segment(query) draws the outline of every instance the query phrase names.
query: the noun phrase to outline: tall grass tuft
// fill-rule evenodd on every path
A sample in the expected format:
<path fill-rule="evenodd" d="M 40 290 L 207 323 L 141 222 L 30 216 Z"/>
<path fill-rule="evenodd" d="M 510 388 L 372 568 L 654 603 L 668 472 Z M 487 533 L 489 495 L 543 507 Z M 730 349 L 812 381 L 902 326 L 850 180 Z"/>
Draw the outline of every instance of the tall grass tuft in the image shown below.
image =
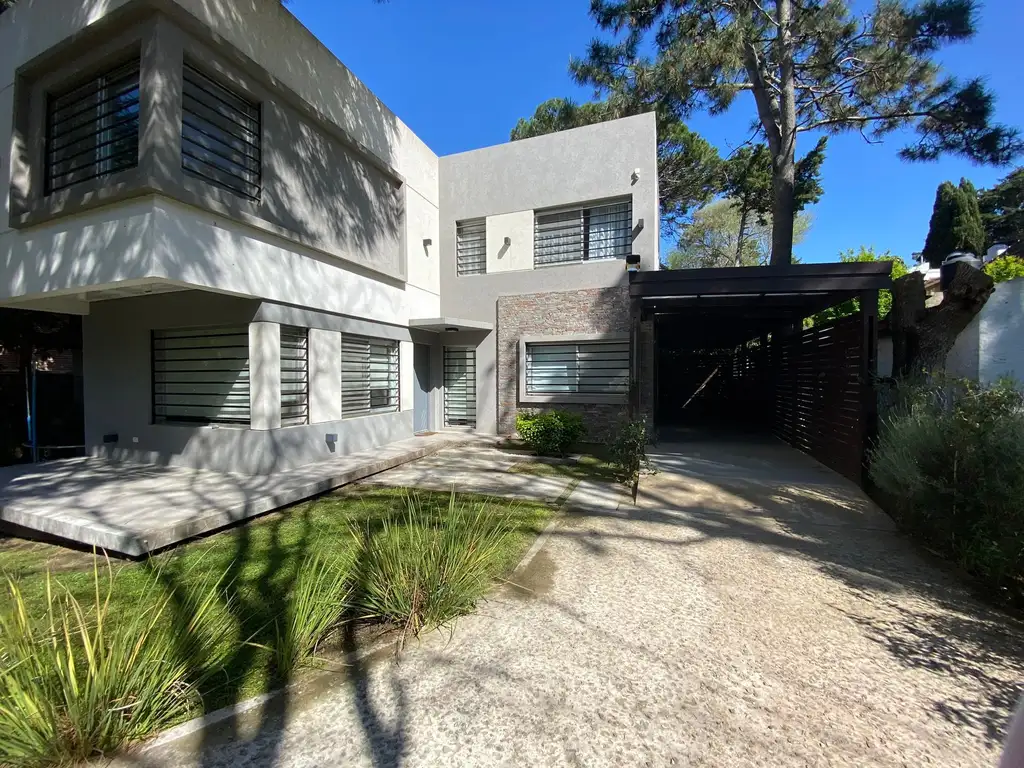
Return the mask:
<path fill-rule="evenodd" d="M 351 590 L 351 561 L 330 558 L 321 554 L 314 554 L 300 564 L 294 587 L 289 597 L 284 615 L 275 624 L 274 656 L 276 672 L 280 680 L 285 680 L 296 670 L 310 661 L 325 638 L 338 627 L 349 607 Z"/>
<path fill-rule="evenodd" d="M 385 521 L 379 531 L 366 530 L 357 577 L 359 607 L 363 616 L 400 624 L 405 636 L 442 626 L 471 611 L 486 592 L 505 563 L 511 538 L 516 532 L 511 512 L 495 515 L 485 502 L 460 500 L 453 491 L 447 508 L 435 515 L 427 513 L 418 494 L 410 494 L 405 499 L 404 515 Z"/>
<path fill-rule="evenodd" d="M 187 715 L 198 700 L 198 686 L 221 668 L 224 660 L 209 648 L 229 648 L 223 640 L 233 632 L 233 623 L 220 598 L 220 582 L 208 583 L 180 595 L 191 608 L 186 617 L 172 609 L 173 594 L 161 590 L 154 579 L 151 595 L 142 595 L 138 609 L 114 622 L 110 612 L 110 598 L 115 578 L 108 564 L 105 580 L 95 565 L 93 604 L 82 603 L 47 575 L 44 613 L 34 616 L 17 581 L 7 578 L 0 613 L 0 763 L 16 767 L 74 763 L 106 754 L 168 726 Z M 196 648 L 207 649 L 199 663 L 193 654 Z"/>

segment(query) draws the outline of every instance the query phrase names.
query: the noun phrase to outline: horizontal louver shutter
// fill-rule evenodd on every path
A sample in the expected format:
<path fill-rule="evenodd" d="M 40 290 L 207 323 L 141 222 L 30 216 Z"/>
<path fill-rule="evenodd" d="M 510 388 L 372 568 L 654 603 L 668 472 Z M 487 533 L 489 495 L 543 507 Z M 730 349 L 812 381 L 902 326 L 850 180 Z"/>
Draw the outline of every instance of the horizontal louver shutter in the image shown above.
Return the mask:
<path fill-rule="evenodd" d="M 290 426 L 308 423 L 308 334 L 307 329 L 281 326 L 281 426 Z"/>
<path fill-rule="evenodd" d="M 187 171 L 211 183 L 253 200 L 259 199 L 261 179 L 261 134 L 259 106 L 216 82 L 186 63 L 183 72 L 182 128 L 182 167 Z"/>
<path fill-rule="evenodd" d="M 626 394 L 628 390 L 629 344 L 624 342 L 590 342 L 574 344 L 527 343 L 526 377 L 527 394 Z"/>
<path fill-rule="evenodd" d="M 630 199 L 602 205 L 535 213 L 534 267 L 602 259 L 623 258 L 630 254 L 632 245 L 632 208 Z"/>
<path fill-rule="evenodd" d="M 444 413 L 446 426 L 476 426 L 476 387 L 475 350 L 470 348 L 444 347 Z"/>
<path fill-rule="evenodd" d="M 370 414 L 397 411 L 399 407 L 399 362 L 398 341 L 353 336 L 342 334 L 342 417 L 347 418 Z"/>
<path fill-rule="evenodd" d="M 486 223 L 484 218 L 457 222 L 457 269 L 458 275 L 480 274 L 486 272 Z"/>
<path fill-rule="evenodd" d="M 248 326 L 157 330 L 152 333 L 153 374 L 153 413 L 155 422 L 175 421 L 204 423 L 250 424 L 250 378 Z"/>
<path fill-rule="evenodd" d="M 51 193 L 75 184 L 135 167 L 138 163 L 140 62 L 136 59 L 108 71 L 73 89 L 52 97 L 47 101 L 45 177 L 46 192 Z"/>

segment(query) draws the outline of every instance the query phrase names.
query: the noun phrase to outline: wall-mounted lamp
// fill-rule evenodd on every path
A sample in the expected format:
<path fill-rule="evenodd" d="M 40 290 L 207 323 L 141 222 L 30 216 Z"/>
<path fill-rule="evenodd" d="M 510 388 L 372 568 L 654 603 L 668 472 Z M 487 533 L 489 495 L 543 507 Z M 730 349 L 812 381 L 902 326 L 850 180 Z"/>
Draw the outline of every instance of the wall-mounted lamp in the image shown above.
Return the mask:
<path fill-rule="evenodd" d="M 426 246 L 431 246 L 432 244 L 432 239 L 430 238 L 424 238 L 423 241 L 423 245 Z"/>
<path fill-rule="evenodd" d="M 636 272 L 640 271 L 640 264 L 641 258 L 639 254 L 628 254 L 625 258 L 627 272 Z"/>
<path fill-rule="evenodd" d="M 631 178 L 631 184 L 635 184 L 639 181 L 641 173 L 641 168 L 636 168 L 632 171 Z"/>
<path fill-rule="evenodd" d="M 503 242 L 506 247 L 511 245 L 511 238 L 508 236 L 506 236 Z"/>

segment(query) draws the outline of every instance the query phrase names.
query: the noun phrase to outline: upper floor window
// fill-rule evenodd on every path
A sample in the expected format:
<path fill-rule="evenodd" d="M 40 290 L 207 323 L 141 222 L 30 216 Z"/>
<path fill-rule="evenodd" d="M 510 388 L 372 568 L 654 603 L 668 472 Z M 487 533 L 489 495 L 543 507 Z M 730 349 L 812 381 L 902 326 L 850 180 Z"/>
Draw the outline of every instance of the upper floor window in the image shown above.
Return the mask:
<path fill-rule="evenodd" d="M 482 218 L 457 222 L 456 227 L 457 251 L 457 275 L 481 274 L 486 272 L 486 220 Z"/>
<path fill-rule="evenodd" d="M 213 80 L 190 65 L 185 64 L 183 74 L 182 127 L 182 168 L 206 181 L 253 200 L 259 200 L 261 185 L 261 134 L 259 105 Z"/>
<path fill-rule="evenodd" d="M 135 59 L 107 71 L 70 90 L 50 97 L 47 102 L 45 175 L 45 192 L 49 194 L 77 183 L 136 167 L 139 154 L 139 101 L 140 67 L 139 60 Z"/>
<path fill-rule="evenodd" d="M 630 254 L 632 241 L 632 210 L 631 199 L 605 204 L 535 213 L 534 267 L 602 259 L 622 258 Z"/>

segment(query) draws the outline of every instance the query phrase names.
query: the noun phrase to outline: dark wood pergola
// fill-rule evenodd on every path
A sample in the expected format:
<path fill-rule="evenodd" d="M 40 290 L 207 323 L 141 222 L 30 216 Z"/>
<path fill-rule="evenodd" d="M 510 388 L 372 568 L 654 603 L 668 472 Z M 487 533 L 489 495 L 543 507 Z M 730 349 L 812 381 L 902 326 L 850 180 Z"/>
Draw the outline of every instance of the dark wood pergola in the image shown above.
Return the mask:
<path fill-rule="evenodd" d="M 630 380 L 630 408 L 633 415 L 640 412 L 641 375 L 640 346 L 641 322 L 657 318 L 660 324 L 677 323 L 681 332 L 715 346 L 732 347 L 759 338 L 763 352 L 759 383 L 770 382 L 777 419 L 775 434 L 858 481 L 866 444 L 875 434 L 877 419 L 873 380 L 877 374 L 877 315 L 879 290 L 892 287 L 890 262 L 803 264 L 780 267 L 749 267 L 631 272 L 629 287 L 633 357 Z M 859 310 L 851 317 L 812 329 L 803 329 L 803 319 L 851 299 L 859 299 Z M 824 382 L 814 390 L 815 379 Z M 843 411 L 842 420 L 834 414 Z M 856 452 L 849 446 L 856 441 Z"/>

